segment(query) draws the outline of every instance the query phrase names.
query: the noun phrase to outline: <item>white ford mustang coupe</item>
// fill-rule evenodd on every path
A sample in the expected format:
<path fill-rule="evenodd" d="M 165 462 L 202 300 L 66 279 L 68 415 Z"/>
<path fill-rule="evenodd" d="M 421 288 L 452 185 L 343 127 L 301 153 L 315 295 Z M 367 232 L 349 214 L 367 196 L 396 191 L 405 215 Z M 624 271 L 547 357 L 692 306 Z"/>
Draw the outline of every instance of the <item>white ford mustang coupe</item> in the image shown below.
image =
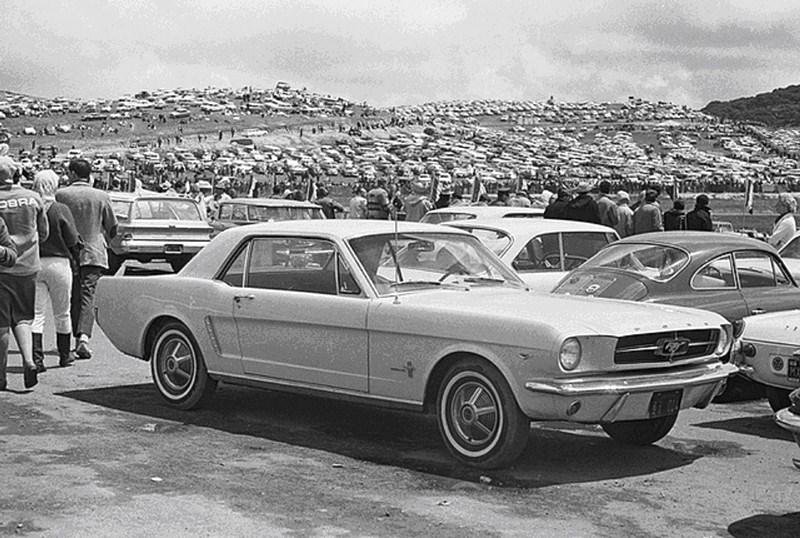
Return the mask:
<path fill-rule="evenodd" d="M 382 221 L 332 220 L 264 223 L 230 229 L 216 237 L 176 275 L 102 277 L 96 294 L 97 320 L 109 339 L 123 353 L 149 361 L 157 391 L 172 405 L 188 410 L 206 402 L 219 381 L 322 395 L 436 414 L 445 445 L 457 459 L 479 468 L 509 466 L 527 446 L 530 420 L 556 420 L 600 424 L 615 440 L 642 445 L 655 442 L 669 433 L 681 408 L 706 406 L 736 368 L 719 360 L 730 350 L 731 328 L 720 315 L 688 308 L 530 293 L 518 276 L 475 237 L 463 231 L 426 224 Z"/>

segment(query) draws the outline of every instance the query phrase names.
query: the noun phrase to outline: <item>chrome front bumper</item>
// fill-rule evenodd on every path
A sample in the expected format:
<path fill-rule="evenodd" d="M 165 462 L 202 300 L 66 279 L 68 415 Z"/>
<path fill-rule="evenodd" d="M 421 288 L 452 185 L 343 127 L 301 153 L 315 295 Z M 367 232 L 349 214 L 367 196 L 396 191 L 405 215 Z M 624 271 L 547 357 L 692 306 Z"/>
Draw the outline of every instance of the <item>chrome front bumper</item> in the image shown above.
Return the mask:
<path fill-rule="evenodd" d="M 728 376 L 739 371 L 734 365 L 716 362 L 686 367 L 680 370 L 656 370 L 645 373 L 626 374 L 622 373 L 584 377 L 553 379 L 530 379 L 524 385 L 526 391 L 521 403 L 522 410 L 534 420 L 565 420 L 588 423 L 606 423 L 624 420 L 639 420 L 649 418 L 648 411 L 651 399 L 655 393 L 674 390 L 682 390 L 681 409 L 691 407 L 706 407 L 716 395 L 723 390 Z"/>
<path fill-rule="evenodd" d="M 716 362 L 693 367 L 684 371 L 676 372 L 653 371 L 653 373 L 633 375 L 612 375 L 600 377 L 538 380 L 530 380 L 525 385 L 526 389 L 533 392 L 567 396 L 611 395 L 633 392 L 642 392 L 661 391 L 708 384 L 723 380 L 739 370 L 730 364 Z"/>

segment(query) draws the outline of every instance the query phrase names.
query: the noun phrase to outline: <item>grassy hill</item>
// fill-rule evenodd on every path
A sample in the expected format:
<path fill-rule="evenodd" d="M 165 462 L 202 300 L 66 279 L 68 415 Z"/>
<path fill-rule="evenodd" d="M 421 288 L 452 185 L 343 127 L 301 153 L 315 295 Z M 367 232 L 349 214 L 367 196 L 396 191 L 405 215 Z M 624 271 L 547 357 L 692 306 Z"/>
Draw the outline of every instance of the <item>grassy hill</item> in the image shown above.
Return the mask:
<path fill-rule="evenodd" d="M 728 101 L 712 101 L 703 108 L 702 112 L 725 119 L 748 122 L 757 122 L 773 127 L 800 126 L 800 85 L 794 85 L 749 97 L 743 97 Z"/>

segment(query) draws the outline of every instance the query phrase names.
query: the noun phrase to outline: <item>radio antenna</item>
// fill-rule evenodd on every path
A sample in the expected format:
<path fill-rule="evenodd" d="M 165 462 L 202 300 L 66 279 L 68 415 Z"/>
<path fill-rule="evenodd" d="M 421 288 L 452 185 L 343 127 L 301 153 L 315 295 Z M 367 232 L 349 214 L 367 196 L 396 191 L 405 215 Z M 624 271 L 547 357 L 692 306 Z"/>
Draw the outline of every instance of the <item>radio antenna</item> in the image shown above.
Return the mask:
<path fill-rule="evenodd" d="M 400 278 L 400 267 L 399 260 L 394 247 L 391 251 L 395 252 L 394 258 L 395 266 L 395 276 L 394 297 L 393 304 L 400 304 L 398 291 Z M 392 203 L 392 211 L 390 215 L 391 218 L 393 212 L 394 222 L 394 232 L 395 248 L 399 243 L 399 238 L 397 212 L 396 208 Z"/>

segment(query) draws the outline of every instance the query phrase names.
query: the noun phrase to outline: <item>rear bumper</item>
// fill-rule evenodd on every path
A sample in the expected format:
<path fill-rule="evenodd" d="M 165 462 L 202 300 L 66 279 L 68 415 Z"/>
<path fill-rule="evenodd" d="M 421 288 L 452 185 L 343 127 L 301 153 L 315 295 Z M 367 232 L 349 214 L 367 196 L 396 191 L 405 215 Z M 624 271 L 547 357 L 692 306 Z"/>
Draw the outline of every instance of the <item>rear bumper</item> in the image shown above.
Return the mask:
<path fill-rule="evenodd" d="M 209 240 L 191 241 L 177 239 L 173 241 L 168 240 L 154 240 L 150 241 L 142 240 L 124 241 L 119 244 L 112 247 L 112 251 L 117 255 L 122 257 L 129 256 L 146 255 L 154 257 L 158 257 L 180 255 L 184 254 L 193 255 L 199 252 L 204 246 L 208 244 Z"/>
<path fill-rule="evenodd" d="M 723 390 L 728 376 L 738 371 L 734 365 L 714 362 L 688 367 L 678 371 L 656 371 L 644 374 L 610 375 L 581 378 L 549 379 L 530 379 L 524 385 L 526 391 L 520 406 L 532 419 L 563 420 L 591 423 L 605 423 L 626 420 L 637 420 L 649 418 L 649 405 L 654 393 L 681 389 L 683 392 L 679 408 L 706 407 L 714 397 Z"/>

